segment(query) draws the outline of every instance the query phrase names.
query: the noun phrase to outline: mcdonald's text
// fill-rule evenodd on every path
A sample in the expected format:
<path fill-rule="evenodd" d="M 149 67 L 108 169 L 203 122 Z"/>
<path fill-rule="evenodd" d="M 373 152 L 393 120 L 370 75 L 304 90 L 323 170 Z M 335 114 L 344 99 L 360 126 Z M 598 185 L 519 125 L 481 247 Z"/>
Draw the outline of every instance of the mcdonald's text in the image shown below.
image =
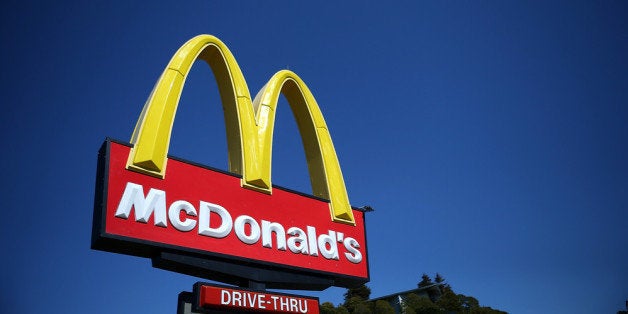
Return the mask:
<path fill-rule="evenodd" d="M 103 145 L 100 155 L 92 248 L 145 257 L 151 257 L 167 252 L 238 264 L 334 279 L 335 284 L 346 286 L 367 282 L 369 275 L 363 212 L 353 209 L 356 224 L 337 223 L 331 219 L 329 201 L 273 186 L 272 195 L 243 187 L 239 176 L 195 164 L 169 156 L 167 176 L 163 179 L 125 169 L 131 147 L 125 143 L 108 140 Z"/>
<path fill-rule="evenodd" d="M 173 228 L 181 232 L 189 232 L 196 228 L 200 237 L 204 236 L 218 239 L 228 237 L 233 231 L 242 244 L 254 245 L 261 241 L 261 245 L 265 248 L 273 248 L 273 241 L 275 249 L 284 251 L 288 248 L 291 253 L 309 255 L 315 257 L 321 254 L 325 259 L 340 259 L 338 243 L 342 243 L 346 251 L 342 256 L 353 263 L 360 263 L 362 259 L 362 254 L 359 250 L 361 245 L 353 238 L 345 237 L 343 233 L 330 230 L 326 233 L 317 236 L 317 231 L 315 227 L 309 225 L 304 228 L 293 226 L 286 229 L 281 223 L 264 220 L 259 221 L 248 215 L 241 215 L 234 219 L 228 210 L 220 205 L 200 200 L 198 210 L 190 202 L 183 200 L 176 200 L 171 203 L 166 213 L 166 191 L 151 188 L 147 195 L 144 194 L 144 187 L 138 184 L 128 182 L 115 213 L 115 217 L 128 220 L 133 210 L 136 222 L 145 224 L 152 219 L 155 227 L 168 228 L 168 220 Z M 220 219 L 218 226 L 212 227 L 212 216 Z"/>

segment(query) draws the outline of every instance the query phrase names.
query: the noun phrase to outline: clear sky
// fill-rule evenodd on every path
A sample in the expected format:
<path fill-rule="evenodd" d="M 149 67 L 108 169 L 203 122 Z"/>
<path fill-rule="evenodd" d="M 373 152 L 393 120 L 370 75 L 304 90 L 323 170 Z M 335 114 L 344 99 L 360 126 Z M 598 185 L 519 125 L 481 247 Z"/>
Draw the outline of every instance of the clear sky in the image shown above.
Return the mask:
<path fill-rule="evenodd" d="M 178 292 L 191 289 L 196 278 L 152 268 L 148 259 L 90 250 L 90 243 L 97 151 L 106 136 L 128 141 L 146 98 L 172 55 L 184 42 L 198 34 L 213 34 L 226 43 L 238 61 L 253 95 L 276 71 L 287 68 L 297 73 L 311 88 L 327 121 L 341 164 L 352 205 L 376 208 L 367 218 L 372 297 L 415 288 L 422 273 L 441 273 L 457 292 L 477 297 L 482 304 L 513 313 L 613 313 L 624 308 L 628 291 L 628 3 L 624 1 L 530 1 L 331 2 L 323 3 L 240 1 L 4 1 L 0 13 L 2 53 L 0 135 L 2 140 L 0 209 L 4 214 L 0 220 L 0 313 L 138 313 L 175 313 Z M 227 161 L 224 127 L 217 90 L 209 67 L 199 62 L 188 78 L 173 131 L 170 154 L 225 169 Z M 273 183 L 309 193 L 309 181 L 296 127 L 286 104 L 280 102 L 273 158 Z M 340 304 L 344 289 L 332 288 L 321 293 L 299 292 Z"/>

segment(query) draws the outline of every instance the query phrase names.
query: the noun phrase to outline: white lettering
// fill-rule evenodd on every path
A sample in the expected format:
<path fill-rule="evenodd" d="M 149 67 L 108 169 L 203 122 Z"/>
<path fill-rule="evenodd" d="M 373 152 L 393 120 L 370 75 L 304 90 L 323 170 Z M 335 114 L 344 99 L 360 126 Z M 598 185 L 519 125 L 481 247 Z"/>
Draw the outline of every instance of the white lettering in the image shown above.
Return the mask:
<path fill-rule="evenodd" d="M 302 229 L 295 227 L 291 227 L 287 232 L 287 234 L 293 236 L 287 239 L 287 244 L 291 252 L 296 253 L 308 254 L 307 237 L 305 233 Z"/>
<path fill-rule="evenodd" d="M 258 295 L 250 293 L 245 293 L 246 296 L 248 301 L 248 306 L 250 307 L 255 306 L 256 300 Z M 245 301 L 245 306 L 247 306 L 246 302 Z"/>
<path fill-rule="evenodd" d="M 307 301 L 303 299 L 299 299 L 299 311 L 302 313 L 307 313 L 308 311 L 308 303 Z"/>
<path fill-rule="evenodd" d="M 345 249 L 350 252 L 344 253 L 344 254 L 347 259 L 351 262 L 356 264 L 361 262 L 362 260 L 362 255 L 360 251 L 358 250 L 360 247 L 359 243 L 354 239 L 350 237 L 346 237 L 343 243 L 345 248 Z"/>
<path fill-rule="evenodd" d="M 286 249 L 286 235 L 284 227 L 281 224 L 273 222 L 273 223 L 262 219 L 262 245 L 267 248 L 272 248 L 272 233 L 275 232 L 277 239 L 277 249 L 285 251 Z"/>
<path fill-rule="evenodd" d="M 311 226 L 307 226 L 307 233 L 309 250 L 309 254 L 312 256 L 318 256 L 318 247 L 317 242 L 316 229 L 315 228 Z"/>
<path fill-rule="evenodd" d="M 336 232 L 330 230 L 328 234 L 321 234 L 318 238 L 318 247 L 321 253 L 325 258 L 330 259 L 339 260 L 338 249 L 336 239 Z"/>
<path fill-rule="evenodd" d="M 228 305 L 231 301 L 231 296 L 228 290 L 221 290 L 221 305 Z"/>
<path fill-rule="evenodd" d="M 135 207 L 135 221 L 143 223 L 147 223 L 151 215 L 154 211 L 154 225 L 162 227 L 167 227 L 166 214 L 166 196 L 164 191 L 151 188 L 146 198 L 144 197 L 143 186 L 129 182 L 126 187 L 115 214 L 116 217 L 128 219 L 130 214 L 131 208 Z"/>
<path fill-rule="evenodd" d="M 207 202 L 201 201 L 199 208 L 200 213 L 199 216 L 199 227 L 198 232 L 199 234 L 216 238 L 223 238 L 227 236 L 231 231 L 233 224 L 232 218 L 227 210 L 221 206 Z M 219 227 L 215 228 L 210 228 L 210 217 L 212 212 L 218 214 L 221 219 L 221 223 Z"/>
<path fill-rule="evenodd" d="M 168 216 L 171 223 L 177 230 L 186 232 L 194 229 L 196 225 L 196 221 L 188 218 L 186 218 L 182 222 L 180 218 L 181 211 L 185 211 L 186 214 L 192 216 L 197 216 L 197 213 L 193 205 L 186 201 L 179 200 L 172 203 L 169 208 L 168 212 Z"/>
<path fill-rule="evenodd" d="M 295 312 L 299 311 L 298 310 L 297 300 L 293 298 L 288 299 L 290 300 L 290 311 Z"/>
<path fill-rule="evenodd" d="M 266 298 L 266 295 L 264 294 L 260 294 L 259 296 L 258 294 L 258 299 L 257 308 L 260 309 L 266 309 L 265 305 L 266 305 L 267 302 L 265 298 Z"/>
<path fill-rule="evenodd" d="M 285 298 L 280 298 L 280 309 L 283 311 L 289 311 L 289 299 Z"/>
<path fill-rule="evenodd" d="M 235 232 L 238 238 L 243 242 L 247 244 L 254 244 L 259 240 L 260 236 L 260 228 L 258 223 L 251 217 L 246 215 L 243 215 L 236 218 L 234 226 L 235 226 Z M 250 225 L 250 235 L 246 234 L 245 226 L 246 224 Z"/>
<path fill-rule="evenodd" d="M 233 291 L 232 299 L 233 299 L 232 305 L 235 306 L 242 306 L 242 295 L 241 293 L 237 291 Z"/>
<path fill-rule="evenodd" d="M 251 216 L 245 215 L 236 216 L 234 220 L 228 210 L 219 205 L 200 200 L 198 211 L 191 203 L 184 200 L 177 200 L 171 203 L 166 212 L 166 192 L 152 187 L 145 196 L 143 185 L 128 182 L 119 203 L 114 215 L 119 218 L 128 219 L 134 209 L 135 221 L 142 223 L 148 223 L 152 216 L 155 226 L 167 228 L 168 220 L 177 231 L 188 232 L 197 227 L 200 235 L 216 238 L 224 238 L 229 236 L 233 230 L 236 237 L 243 243 L 251 245 L 258 243 L 261 237 L 261 245 L 266 248 L 275 248 L 280 251 L 285 251 L 289 249 L 291 253 L 307 255 L 316 258 L 320 255 L 324 258 L 330 260 L 340 260 L 341 256 L 352 263 L 357 264 L 363 261 L 360 243 L 355 239 L 346 235 L 342 232 L 330 230 L 326 233 L 318 235 L 315 226 L 306 226 L 305 230 L 294 226 L 287 229 L 280 223 L 260 219 L 261 224 Z M 271 304 L 261 295 L 255 295 L 236 293 L 231 294 L 223 292 L 220 300 L 226 304 L 247 304 L 261 308 L 266 304 Z M 273 302 L 284 310 L 292 311 L 295 307 L 294 303 L 282 297 L 278 298 L 272 297 Z M 214 228 L 209 224 L 212 217 L 219 220 L 213 222 Z M 340 254 L 338 242 L 345 251 Z M 296 305 L 301 312 L 302 308 L 299 300 Z M 307 302 L 303 305 L 307 308 Z"/>

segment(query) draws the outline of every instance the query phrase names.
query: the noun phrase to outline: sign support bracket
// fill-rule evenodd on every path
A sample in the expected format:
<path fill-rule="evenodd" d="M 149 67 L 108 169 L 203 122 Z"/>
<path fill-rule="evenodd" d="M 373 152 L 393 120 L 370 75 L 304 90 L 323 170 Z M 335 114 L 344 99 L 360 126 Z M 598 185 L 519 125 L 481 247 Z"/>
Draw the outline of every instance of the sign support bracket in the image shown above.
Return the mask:
<path fill-rule="evenodd" d="M 261 282 L 250 280 L 248 282 L 247 288 L 260 291 L 265 291 L 266 289 L 266 284 Z"/>
<path fill-rule="evenodd" d="M 330 278 L 312 276 L 267 268 L 263 269 L 256 267 L 244 265 L 235 265 L 231 263 L 218 260 L 210 260 L 188 255 L 184 255 L 168 252 L 160 252 L 158 255 L 152 258 L 152 266 L 157 268 L 181 273 L 210 280 L 218 281 L 238 286 L 257 290 L 274 289 L 312 290 L 321 291 L 335 285 L 335 281 Z"/>

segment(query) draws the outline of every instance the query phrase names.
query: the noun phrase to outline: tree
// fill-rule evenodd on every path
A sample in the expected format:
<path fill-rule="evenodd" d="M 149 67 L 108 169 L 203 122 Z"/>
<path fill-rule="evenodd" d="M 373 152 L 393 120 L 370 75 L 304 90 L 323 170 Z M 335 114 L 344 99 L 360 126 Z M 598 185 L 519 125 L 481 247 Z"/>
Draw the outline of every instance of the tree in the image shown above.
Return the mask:
<path fill-rule="evenodd" d="M 321 314 L 336 314 L 336 309 L 332 303 L 330 302 L 324 302 L 324 303 L 320 305 L 319 309 Z"/>
<path fill-rule="evenodd" d="M 364 285 L 358 286 L 359 287 L 349 289 L 345 292 L 344 297 L 345 303 L 350 299 L 357 296 L 358 297 L 365 301 L 369 299 L 370 298 L 371 290 L 370 288 L 363 284 Z"/>
<path fill-rule="evenodd" d="M 445 281 L 443 277 L 438 273 L 436 273 L 435 280 L 434 278 L 435 283 L 443 283 Z"/>
<path fill-rule="evenodd" d="M 336 314 L 350 314 L 346 307 L 345 307 L 341 305 L 339 305 L 336 309 Z"/>
<path fill-rule="evenodd" d="M 468 313 L 475 314 L 509 314 L 506 312 L 502 311 L 493 309 L 490 307 L 479 307 L 474 309 L 473 309 Z"/>
<path fill-rule="evenodd" d="M 435 283 L 439 284 L 438 288 L 442 296 L 445 292 L 450 291 L 453 293 L 453 291 L 448 283 L 446 283 L 444 277 L 443 277 L 438 273 L 436 273 L 435 279 Z"/>
<path fill-rule="evenodd" d="M 423 273 L 421 280 L 418 285 L 420 288 L 432 285 L 433 283 L 431 279 L 427 274 Z"/>
<path fill-rule="evenodd" d="M 455 294 L 451 288 L 447 289 L 444 289 L 444 291 L 440 298 L 436 303 L 439 307 L 445 310 L 445 312 L 454 312 L 458 313 L 462 311 L 462 303 L 457 294 Z"/>
<path fill-rule="evenodd" d="M 416 313 L 413 308 L 407 307 L 404 311 L 403 313 L 406 314 L 416 314 Z"/>
<path fill-rule="evenodd" d="M 387 302 L 382 300 L 375 301 L 375 305 L 373 313 L 376 314 L 395 314 L 394 308 Z"/>
<path fill-rule="evenodd" d="M 480 307 L 479 302 L 476 298 L 469 296 L 464 295 L 462 294 L 458 294 L 458 298 L 461 302 L 462 307 L 465 312 L 466 313 L 470 312 L 471 309 L 479 308 Z"/>
<path fill-rule="evenodd" d="M 400 295 L 403 299 L 402 308 L 402 313 L 407 314 L 449 314 L 453 313 L 460 314 L 507 314 L 507 313 L 490 307 L 482 306 L 476 298 L 462 294 L 456 294 L 450 285 L 445 282 L 445 278 L 437 272 L 435 276 L 434 281 L 425 273 L 421 276 L 421 280 L 418 284 L 419 288 L 429 288 L 420 290 L 420 294 L 426 294 L 427 296 L 412 293 L 405 295 Z M 344 294 L 344 303 L 335 308 L 328 302 L 322 304 L 319 311 L 323 314 L 368 314 L 372 313 L 381 314 L 394 314 L 394 308 L 386 301 L 381 300 L 368 302 L 371 293 L 371 289 L 365 285 L 347 290 Z"/>
<path fill-rule="evenodd" d="M 358 296 L 354 296 L 344 302 L 343 306 L 350 312 L 348 313 L 355 313 L 356 309 L 360 308 L 361 310 L 361 305 L 365 304 L 365 300 Z"/>
<path fill-rule="evenodd" d="M 372 311 L 365 301 L 360 303 L 356 304 L 352 312 L 350 313 L 357 314 L 372 314 Z"/>
<path fill-rule="evenodd" d="M 349 313 L 357 313 L 364 314 L 368 312 L 371 313 L 371 311 L 366 304 L 366 302 L 370 297 L 371 292 L 370 288 L 363 284 L 363 285 L 353 288 L 347 290 L 344 295 L 344 301 L 343 306 L 347 309 Z"/>
<path fill-rule="evenodd" d="M 428 298 L 419 296 L 413 293 L 411 293 L 406 296 L 405 301 L 406 313 L 410 312 L 409 310 L 417 314 L 432 314 L 441 313 L 441 309 Z"/>

